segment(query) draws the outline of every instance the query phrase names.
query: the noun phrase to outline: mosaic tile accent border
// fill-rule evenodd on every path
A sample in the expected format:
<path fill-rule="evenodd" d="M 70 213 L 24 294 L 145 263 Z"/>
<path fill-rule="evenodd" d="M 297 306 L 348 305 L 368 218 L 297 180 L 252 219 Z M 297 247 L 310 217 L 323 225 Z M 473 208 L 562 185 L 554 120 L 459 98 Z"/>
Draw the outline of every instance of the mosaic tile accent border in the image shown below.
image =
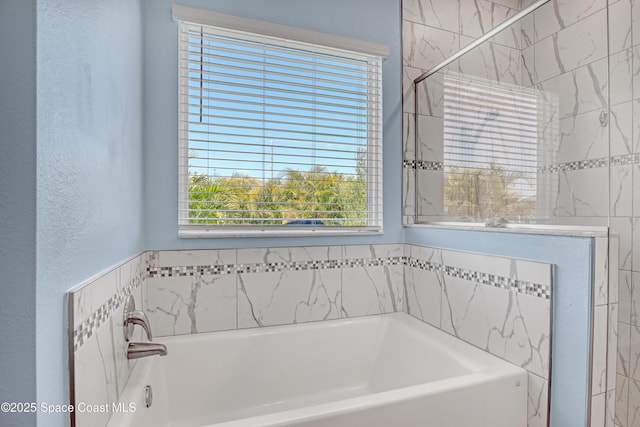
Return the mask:
<path fill-rule="evenodd" d="M 440 171 L 444 169 L 444 165 L 443 162 L 430 161 L 414 160 L 403 160 L 403 169 L 418 169 L 425 170 Z"/>
<path fill-rule="evenodd" d="M 93 313 L 79 325 L 73 330 L 74 352 L 78 350 L 98 329 L 101 325 L 107 321 L 133 291 L 141 285 L 146 277 L 146 273 L 143 271 L 137 276 L 133 277 L 127 285 L 117 290 L 116 294 L 112 296 Z"/>
<path fill-rule="evenodd" d="M 321 270 L 342 268 L 371 267 L 391 265 L 401 265 L 403 261 L 402 257 L 382 257 L 380 258 L 346 259 L 330 260 L 316 260 L 300 262 L 283 262 L 228 265 L 196 266 L 164 267 L 154 267 L 148 268 L 147 278 L 166 277 L 180 277 L 193 276 L 197 274 L 206 275 L 218 275 L 227 274 L 296 271 Z"/>
<path fill-rule="evenodd" d="M 555 163 L 537 167 L 536 172 L 539 174 L 545 174 L 588 169 L 608 167 L 609 163 L 608 158 L 601 158 L 560 163 Z M 403 169 L 415 169 L 439 171 L 444 170 L 444 162 L 413 160 L 403 160 Z M 640 153 L 620 155 L 611 157 L 611 166 L 618 166 L 632 164 L 640 164 Z"/>
<path fill-rule="evenodd" d="M 602 158 L 562 163 L 556 163 L 549 165 L 537 167 L 537 173 L 539 174 L 558 173 L 559 172 L 608 167 L 609 163 L 608 158 Z M 611 166 L 617 166 L 640 163 L 640 153 L 635 153 L 631 154 L 621 155 L 611 157 Z"/>
<path fill-rule="evenodd" d="M 479 284 L 503 289 L 512 290 L 516 292 L 535 297 L 549 300 L 551 296 L 551 288 L 547 285 L 524 281 L 471 270 L 454 267 L 412 258 L 407 258 L 404 265 L 427 271 L 442 272 L 448 276 L 462 279 L 472 281 Z"/>

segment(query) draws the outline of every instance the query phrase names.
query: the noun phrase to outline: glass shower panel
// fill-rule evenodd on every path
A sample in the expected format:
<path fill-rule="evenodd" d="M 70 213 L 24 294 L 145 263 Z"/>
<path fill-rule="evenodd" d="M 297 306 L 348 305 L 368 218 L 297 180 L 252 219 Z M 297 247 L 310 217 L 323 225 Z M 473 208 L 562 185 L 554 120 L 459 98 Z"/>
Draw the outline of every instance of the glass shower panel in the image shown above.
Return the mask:
<path fill-rule="evenodd" d="M 543 41 L 536 38 L 534 21 L 536 14 L 545 15 L 544 8 L 554 7 L 551 1 L 416 85 L 415 146 L 415 223 L 462 222 L 501 227 L 511 224 L 546 225 L 607 226 L 608 222 L 608 79 L 606 59 L 583 65 L 577 63 L 573 69 L 554 73 Z M 474 40 L 462 37 L 463 46 Z"/>

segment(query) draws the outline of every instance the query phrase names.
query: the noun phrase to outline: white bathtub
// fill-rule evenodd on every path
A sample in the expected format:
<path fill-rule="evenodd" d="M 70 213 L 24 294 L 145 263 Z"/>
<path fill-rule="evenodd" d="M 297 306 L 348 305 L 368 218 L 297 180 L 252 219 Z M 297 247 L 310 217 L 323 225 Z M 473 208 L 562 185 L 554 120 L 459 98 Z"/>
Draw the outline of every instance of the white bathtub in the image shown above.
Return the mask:
<path fill-rule="evenodd" d="M 132 401 L 136 406 L 136 413 L 116 413 L 111 417 L 109 427 L 203 427 L 293 426 L 370 427 L 376 426 L 467 427 L 526 427 L 527 376 L 525 371 L 488 354 L 403 313 L 388 315 L 158 339 L 168 347 L 168 356 L 141 359 L 134 370 L 121 399 L 124 408 Z M 143 404 L 143 389 L 148 383 L 153 387 L 154 404 L 148 410 Z"/>

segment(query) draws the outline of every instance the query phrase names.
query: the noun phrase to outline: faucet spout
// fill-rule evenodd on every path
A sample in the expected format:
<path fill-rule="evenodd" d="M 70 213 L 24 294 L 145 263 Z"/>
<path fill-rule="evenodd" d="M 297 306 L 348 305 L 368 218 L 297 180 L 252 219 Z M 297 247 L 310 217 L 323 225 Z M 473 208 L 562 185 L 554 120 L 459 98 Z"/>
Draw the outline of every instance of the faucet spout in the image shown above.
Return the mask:
<path fill-rule="evenodd" d="M 127 350 L 127 359 L 136 359 L 156 355 L 163 356 L 167 356 L 167 350 L 164 344 L 149 342 L 139 343 L 129 342 Z"/>

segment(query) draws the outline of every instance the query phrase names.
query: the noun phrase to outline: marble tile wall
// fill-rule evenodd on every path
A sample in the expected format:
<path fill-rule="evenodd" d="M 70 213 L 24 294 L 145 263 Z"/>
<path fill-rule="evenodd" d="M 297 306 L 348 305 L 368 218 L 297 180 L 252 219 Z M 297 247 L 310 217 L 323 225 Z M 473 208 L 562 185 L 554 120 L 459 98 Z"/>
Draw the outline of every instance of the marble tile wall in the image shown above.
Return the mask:
<path fill-rule="evenodd" d="M 417 216 L 437 220 L 443 215 L 442 194 L 442 103 L 443 95 L 442 74 L 435 76 L 418 86 L 418 133 L 420 140 L 416 149 L 414 140 L 415 128 L 415 113 L 413 80 L 492 28 L 518 12 L 524 4 L 519 0 L 501 0 L 497 1 L 477 0 L 403 0 L 402 30 L 403 44 L 403 224 L 412 224 Z M 480 49 L 476 50 L 450 66 L 445 70 L 470 74 L 503 82 L 518 83 L 521 77 L 520 53 L 522 44 L 519 26 L 515 26 L 501 33 Z"/>
<path fill-rule="evenodd" d="M 147 273 L 149 262 L 147 254 L 143 253 L 72 289 L 68 293 L 70 333 L 69 342 L 73 377 L 74 381 L 72 404 L 104 405 L 102 410 L 93 412 L 85 411 L 75 411 L 71 413 L 72 425 L 79 427 L 102 427 L 107 424 L 113 408 L 112 404 L 118 401 L 135 363 L 126 359 L 122 315 L 123 303 L 128 295 L 133 295 L 139 307 L 142 300 L 142 289 Z M 137 327 L 133 339 L 142 341 L 142 331 Z"/>
<path fill-rule="evenodd" d="M 640 426 L 640 370 L 636 368 L 640 359 L 640 318 L 636 302 L 640 300 L 640 126 L 640 111 L 638 102 L 640 98 L 640 3 L 636 0 L 609 0 L 609 50 L 611 93 L 610 97 L 611 111 L 610 117 L 612 166 L 611 171 L 610 198 L 611 230 L 619 236 L 619 256 L 617 272 L 619 290 L 618 319 L 617 329 L 618 345 L 615 416 L 615 425 L 621 427 Z"/>
<path fill-rule="evenodd" d="M 592 389 L 599 392 L 593 400 L 593 419 L 623 427 L 640 425 L 640 376 L 635 373 L 632 360 L 640 351 L 640 317 L 634 315 L 634 301 L 640 299 L 640 230 L 640 143 L 639 120 L 640 79 L 640 2 L 636 0 L 551 0 L 548 4 L 519 22 L 518 26 L 482 49 L 495 51 L 496 46 L 520 50 L 520 84 L 538 91 L 547 106 L 539 116 L 538 188 L 537 214 L 541 221 L 564 225 L 608 226 L 618 241 L 608 243 L 608 252 L 617 254 L 616 269 L 610 268 L 610 287 L 619 284 L 619 296 L 611 294 L 607 303 L 597 306 L 594 332 L 607 337 L 609 348 L 618 340 L 616 390 L 611 390 L 613 382 L 611 378 Z M 418 130 L 414 124 L 415 110 L 411 82 L 428 64 L 424 57 L 436 63 L 447 57 L 456 41 L 461 47 L 487 30 L 491 25 L 470 24 L 468 10 L 479 9 L 472 14 L 481 20 L 488 16 L 470 0 L 459 0 L 457 14 L 454 3 L 442 8 L 432 1 L 403 0 L 404 106 L 404 224 L 410 224 L 415 220 L 444 220 L 442 201 L 442 176 L 436 167 L 441 158 L 442 126 L 437 124 L 442 114 L 441 77 L 434 76 L 425 88 L 420 87 L 418 103 Z M 491 63 L 481 58 L 471 61 L 465 72 L 487 77 L 495 75 L 473 65 Z M 501 3 L 514 11 L 530 2 L 516 5 Z M 510 13 L 492 14 L 491 17 L 505 17 Z M 610 320 L 617 311 L 618 323 Z M 417 149 L 412 142 L 417 131 Z"/>
<path fill-rule="evenodd" d="M 303 247 L 224 250 L 176 251 L 151 252 L 151 267 L 145 288 L 144 307 L 156 335 L 163 336 L 298 323 L 403 311 L 404 307 L 403 268 L 402 264 L 403 244 L 380 245 Z"/>
<path fill-rule="evenodd" d="M 606 391 L 596 381 L 593 386 L 592 412 L 594 425 L 640 426 L 640 399 L 638 377 L 634 375 L 631 360 L 640 347 L 640 339 L 635 339 L 633 332 L 635 321 L 632 315 L 633 293 L 639 282 L 633 276 L 640 268 L 640 262 L 633 262 L 640 248 L 640 234 L 636 233 L 639 215 L 636 176 L 640 176 L 640 147 L 637 142 L 638 110 L 636 106 L 640 93 L 637 88 L 638 63 L 637 46 L 640 42 L 640 3 L 634 0 L 604 1 L 552 0 L 549 6 L 542 8 L 522 26 L 527 29 L 529 45 L 523 49 L 523 56 L 533 57 L 533 85 L 558 94 L 560 101 L 558 119 L 554 124 L 559 130 L 552 163 L 558 180 L 557 192 L 552 203 L 553 215 L 558 223 L 581 225 L 609 225 L 613 238 L 608 244 L 611 266 L 609 274 L 610 288 L 618 290 L 610 293 L 606 308 L 602 299 L 596 298 L 594 328 L 596 344 L 603 341 L 607 330 L 609 352 L 617 345 L 617 357 L 608 356 L 609 367 L 617 372 L 616 381 L 610 376 L 606 381 Z M 608 317 L 607 329 L 603 328 L 600 320 Z"/>
<path fill-rule="evenodd" d="M 405 245 L 405 271 L 404 275 L 407 299 L 407 310 L 409 314 L 482 349 L 526 369 L 529 374 L 528 427 L 548 426 L 548 393 L 550 366 L 550 333 L 551 317 L 552 265 L 528 261 L 519 260 L 412 245 Z"/>

